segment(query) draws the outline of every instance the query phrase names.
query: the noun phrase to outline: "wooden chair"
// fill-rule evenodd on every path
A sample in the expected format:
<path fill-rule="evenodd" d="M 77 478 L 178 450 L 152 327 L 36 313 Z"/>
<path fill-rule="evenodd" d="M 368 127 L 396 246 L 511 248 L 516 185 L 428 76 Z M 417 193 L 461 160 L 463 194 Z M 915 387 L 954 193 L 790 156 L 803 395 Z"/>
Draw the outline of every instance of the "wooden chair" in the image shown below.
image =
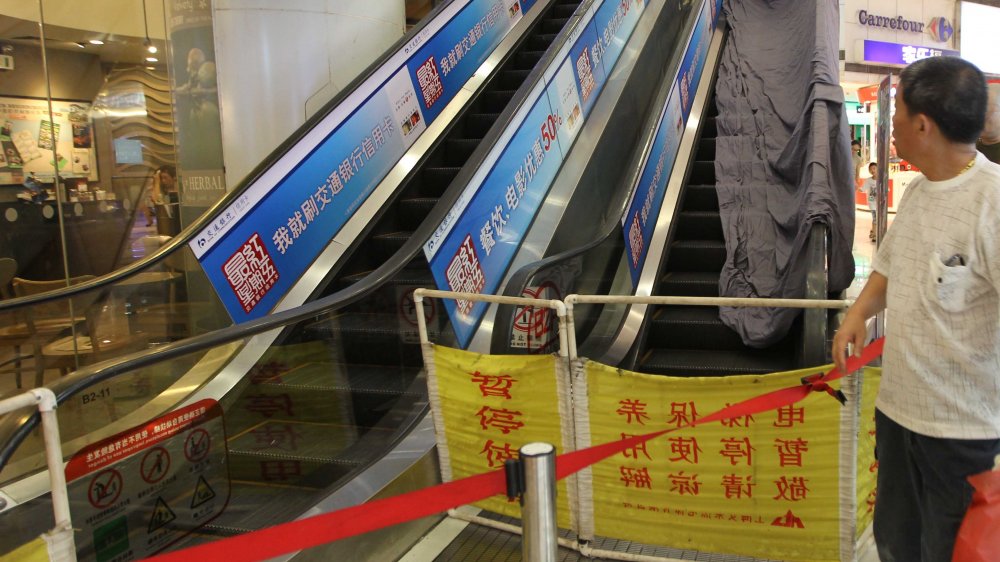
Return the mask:
<path fill-rule="evenodd" d="M 88 319 L 87 315 L 97 296 L 96 291 L 72 298 L 73 306 L 71 310 L 69 298 L 34 305 L 25 308 L 23 315 L 34 350 L 36 386 L 42 386 L 46 364 L 46 348 L 61 341 L 60 346 L 66 345 L 63 340 L 77 338 L 80 344 L 84 342 L 84 336 L 79 332 Z M 11 284 L 16 297 L 23 297 L 53 291 L 67 286 L 66 280 L 41 281 L 13 277 Z M 71 286 L 94 278 L 91 274 L 72 278 L 68 281 Z M 56 364 L 63 354 L 56 354 L 52 358 Z M 88 344 L 89 348 L 85 353 L 93 353 L 94 345 Z M 60 368 L 65 371 L 65 363 L 64 359 Z M 67 331 L 72 333 L 68 336 L 62 336 Z M 73 354 L 68 356 L 73 363 Z M 82 346 L 78 345 L 82 354 Z"/>
<path fill-rule="evenodd" d="M 22 348 L 32 343 L 32 334 L 23 315 L 17 312 L 0 314 L 0 349 L 10 348 L 13 353 L 11 357 L 4 359 L 0 366 L 4 366 L 13 363 L 16 388 L 20 390 L 23 386 L 22 377 L 22 361 L 31 357 L 34 354 L 22 355 Z M 17 271 L 17 262 L 10 258 L 0 258 L 0 299 L 9 299 L 13 297 L 10 285 Z"/>

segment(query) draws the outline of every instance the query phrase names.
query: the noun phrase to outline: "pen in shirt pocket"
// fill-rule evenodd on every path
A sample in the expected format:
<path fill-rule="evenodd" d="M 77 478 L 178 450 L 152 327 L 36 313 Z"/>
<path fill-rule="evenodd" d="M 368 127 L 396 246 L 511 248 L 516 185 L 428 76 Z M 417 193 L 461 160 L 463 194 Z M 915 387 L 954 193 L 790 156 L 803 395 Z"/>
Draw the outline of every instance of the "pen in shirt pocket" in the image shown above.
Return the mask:
<path fill-rule="evenodd" d="M 946 266 L 950 267 L 959 266 L 965 266 L 966 262 L 965 258 L 960 254 L 954 254 L 944 262 Z"/>

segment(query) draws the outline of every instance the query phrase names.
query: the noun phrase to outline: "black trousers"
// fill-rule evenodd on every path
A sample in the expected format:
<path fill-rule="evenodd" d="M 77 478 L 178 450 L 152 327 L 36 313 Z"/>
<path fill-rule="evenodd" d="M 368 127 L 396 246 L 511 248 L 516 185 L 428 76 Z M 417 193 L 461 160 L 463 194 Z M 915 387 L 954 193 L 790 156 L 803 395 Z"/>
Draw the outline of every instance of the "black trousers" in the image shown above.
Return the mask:
<path fill-rule="evenodd" d="M 907 430 L 876 409 L 876 455 L 879 462 L 874 520 L 874 535 L 881 562 L 951 562 L 957 533 L 972 497 L 973 489 L 965 477 L 992 469 L 996 455 L 1000 453 L 1000 439 L 980 440 L 945 439 L 926 436 Z"/>

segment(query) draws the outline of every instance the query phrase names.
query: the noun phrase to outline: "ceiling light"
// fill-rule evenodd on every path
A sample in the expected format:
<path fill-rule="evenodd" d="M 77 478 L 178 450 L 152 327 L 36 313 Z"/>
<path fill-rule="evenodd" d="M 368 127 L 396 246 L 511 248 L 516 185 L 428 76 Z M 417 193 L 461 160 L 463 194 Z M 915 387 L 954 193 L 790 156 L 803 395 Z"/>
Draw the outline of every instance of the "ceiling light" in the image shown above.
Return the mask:
<path fill-rule="evenodd" d="M 158 52 L 158 50 L 156 46 L 152 44 L 147 45 L 147 51 L 154 54 Z"/>
<path fill-rule="evenodd" d="M 75 45 L 82 49 L 86 47 L 82 42 L 76 42 Z"/>
<path fill-rule="evenodd" d="M 146 69 L 149 70 L 154 70 L 157 68 L 154 66 L 146 66 Z"/>
<path fill-rule="evenodd" d="M 104 45 L 105 43 L 104 41 L 97 39 L 92 39 L 88 41 L 88 42 L 93 45 Z"/>
<path fill-rule="evenodd" d="M 150 56 L 151 57 L 147 57 L 144 59 L 148 62 L 158 62 L 158 58 Z"/>

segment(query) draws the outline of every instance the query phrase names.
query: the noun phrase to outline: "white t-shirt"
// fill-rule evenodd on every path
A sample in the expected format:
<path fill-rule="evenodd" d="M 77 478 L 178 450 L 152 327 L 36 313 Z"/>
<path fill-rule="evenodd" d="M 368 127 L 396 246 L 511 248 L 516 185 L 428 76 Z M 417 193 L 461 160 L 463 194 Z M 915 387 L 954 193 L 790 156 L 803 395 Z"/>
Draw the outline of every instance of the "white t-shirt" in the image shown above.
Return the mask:
<path fill-rule="evenodd" d="M 933 182 L 920 175 L 910 183 L 900 203 L 900 210 L 874 260 L 873 269 L 888 278 L 886 344 L 883 356 L 883 376 L 876 406 L 889 417 L 910 430 L 927 436 L 964 439 L 1000 439 L 1000 236 L 1000 167 L 978 153 L 974 167 L 947 181 Z"/>
<path fill-rule="evenodd" d="M 861 190 L 866 194 L 868 206 L 872 210 L 876 210 L 876 182 L 874 178 L 870 177 L 863 180 Z"/>

